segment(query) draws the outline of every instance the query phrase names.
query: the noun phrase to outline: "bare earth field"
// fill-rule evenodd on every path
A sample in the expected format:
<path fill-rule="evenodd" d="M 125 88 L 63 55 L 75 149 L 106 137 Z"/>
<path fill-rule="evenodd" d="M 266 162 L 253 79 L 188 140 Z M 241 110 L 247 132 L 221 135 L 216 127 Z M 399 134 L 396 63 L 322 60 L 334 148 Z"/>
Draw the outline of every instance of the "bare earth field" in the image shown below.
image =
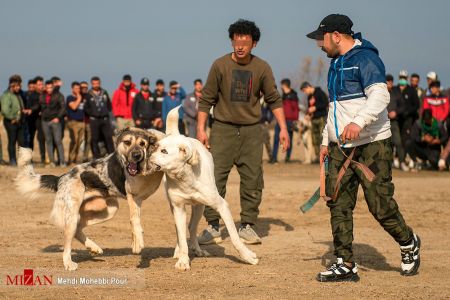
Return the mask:
<path fill-rule="evenodd" d="M 134 298 L 138 299 L 159 298 L 250 298 L 254 299 L 281 298 L 285 299 L 314 298 L 338 299 L 343 298 L 405 298 L 433 299 L 450 298 L 450 266 L 448 262 L 450 251 L 450 215 L 449 195 L 450 173 L 422 172 L 417 174 L 394 172 L 394 181 L 396 185 L 396 199 L 407 222 L 422 237 L 422 263 L 419 275 L 414 277 L 403 277 L 399 275 L 400 255 L 398 246 L 371 217 L 361 193 L 354 213 L 355 229 L 354 251 L 360 270 L 361 281 L 357 283 L 317 283 L 313 277 L 333 258 L 328 208 L 321 201 L 304 216 L 298 210 L 299 205 L 313 193 L 318 183 L 318 167 L 294 163 L 289 164 L 265 165 L 265 187 L 257 231 L 263 238 L 262 245 L 250 246 L 261 258 L 259 265 L 253 266 L 241 263 L 228 237 L 221 245 L 204 246 L 214 256 L 206 258 L 193 258 L 190 271 L 182 272 L 174 268 L 175 261 L 172 256 L 176 239 L 174 223 L 162 188 L 143 204 L 142 217 L 146 247 L 140 255 L 133 255 L 130 250 L 131 236 L 127 202 L 121 203 L 121 208 L 113 220 L 86 228 L 85 233 L 104 249 L 104 256 L 92 256 L 78 241 L 74 241 L 73 259 L 80 264 L 76 272 L 64 272 L 62 261 L 62 232 L 47 222 L 54 196 L 49 193 L 35 200 L 25 199 L 15 192 L 13 182 L 17 169 L 0 166 L 0 265 L 1 275 L 0 298 L 113 299 Z M 7 275 L 23 274 L 23 269 L 34 269 L 35 275 L 53 275 L 53 286 L 6 286 Z M 57 285 L 57 278 L 72 278 L 81 276 L 106 278 L 114 276 L 128 279 L 125 285 Z M 229 181 L 227 198 L 236 221 L 239 222 L 239 178 L 234 170 Z M 36 169 L 41 173 L 59 174 L 63 169 Z M 201 229 L 206 225 L 202 220 Z"/>

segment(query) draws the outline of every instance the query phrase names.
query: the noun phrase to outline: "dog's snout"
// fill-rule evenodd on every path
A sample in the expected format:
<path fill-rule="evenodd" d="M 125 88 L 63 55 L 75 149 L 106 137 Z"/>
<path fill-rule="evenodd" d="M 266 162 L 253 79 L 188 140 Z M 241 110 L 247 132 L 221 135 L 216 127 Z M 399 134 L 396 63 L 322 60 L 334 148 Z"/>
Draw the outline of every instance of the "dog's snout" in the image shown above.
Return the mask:
<path fill-rule="evenodd" d="M 144 155 L 140 152 L 142 151 L 133 151 L 131 154 L 131 156 L 134 161 L 138 161 L 142 160 L 143 156 Z"/>

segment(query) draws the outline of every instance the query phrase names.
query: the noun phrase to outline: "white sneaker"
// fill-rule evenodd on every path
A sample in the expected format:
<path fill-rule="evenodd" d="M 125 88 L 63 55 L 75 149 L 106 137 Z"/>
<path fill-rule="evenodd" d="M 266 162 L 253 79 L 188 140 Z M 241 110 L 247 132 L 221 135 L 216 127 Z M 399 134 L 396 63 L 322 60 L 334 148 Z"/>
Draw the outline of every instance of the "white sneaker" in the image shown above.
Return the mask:
<path fill-rule="evenodd" d="M 413 169 L 415 164 L 413 160 L 411 159 L 410 158 L 409 164 L 409 168 L 412 169 Z"/>
<path fill-rule="evenodd" d="M 398 159 L 399 158 L 394 158 L 393 164 L 394 168 L 398 169 L 400 167 L 400 163 Z"/>
<path fill-rule="evenodd" d="M 404 162 L 403 161 L 400 165 L 401 170 L 405 172 L 409 172 L 410 170 L 410 169 L 406 163 Z"/>
<path fill-rule="evenodd" d="M 438 163 L 438 167 L 440 171 L 441 171 L 445 170 L 446 166 L 446 164 L 445 160 L 441 158 Z"/>

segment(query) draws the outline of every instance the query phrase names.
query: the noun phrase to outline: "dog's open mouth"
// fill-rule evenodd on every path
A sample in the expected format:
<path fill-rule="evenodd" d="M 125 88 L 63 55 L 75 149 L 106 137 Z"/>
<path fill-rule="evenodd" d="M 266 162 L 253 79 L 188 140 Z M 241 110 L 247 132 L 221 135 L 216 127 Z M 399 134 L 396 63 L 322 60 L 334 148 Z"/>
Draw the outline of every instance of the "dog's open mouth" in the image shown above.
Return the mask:
<path fill-rule="evenodd" d="M 138 164 L 136 163 L 129 163 L 127 166 L 127 170 L 129 174 L 129 175 L 133 176 L 137 175 L 138 171 L 139 171 L 138 168 Z"/>

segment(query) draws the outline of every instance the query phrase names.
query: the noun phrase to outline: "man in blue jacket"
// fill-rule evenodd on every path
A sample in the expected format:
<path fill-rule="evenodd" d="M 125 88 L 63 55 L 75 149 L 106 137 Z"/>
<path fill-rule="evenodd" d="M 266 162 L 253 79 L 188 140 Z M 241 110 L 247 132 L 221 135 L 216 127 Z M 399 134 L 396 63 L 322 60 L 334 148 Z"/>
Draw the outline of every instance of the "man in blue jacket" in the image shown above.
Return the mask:
<path fill-rule="evenodd" d="M 167 115 L 172 109 L 182 104 L 184 99 L 186 96 L 186 92 L 177 81 L 171 81 L 169 84 L 170 88 L 168 93 L 164 97 L 162 105 L 162 118 L 164 126 L 164 131 L 165 131 Z M 183 108 L 180 108 L 179 113 L 179 128 L 180 134 L 185 134 L 185 129 L 183 121 Z"/>
<path fill-rule="evenodd" d="M 347 16 L 334 14 L 324 18 L 317 29 L 306 36 L 315 39 L 318 45 L 331 60 L 328 76 L 328 87 L 330 102 L 329 110 L 320 151 L 320 162 L 322 163 L 327 155 L 329 160 L 329 173 L 326 179 L 326 199 L 331 198 L 327 203 L 331 213 L 331 223 L 335 252 L 338 261 L 317 276 L 317 281 L 358 281 L 357 265 L 354 261 L 352 249 L 353 233 L 353 210 L 356 204 L 358 187 L 361 183 L 370 212 L 380 224 L 395 240 L 400 246 L 402 260 L 401 267 L 401 275 L 416 275 L 420 264 L 420 239 L 405 222 L 393 197 L 394 187 L 392 180 L 392 152 L 390 123 L 386 108 L 390 99 L 385 80 L 385 68 L 378 54 L 378 50 L 368 41 L 363 39 L 360 33 L 354 34 L 352 30 L 353 23 Z M 366 177 L 354 162 L 356 161 L 366 166 L 375 174 L 374 178 Z M 349 168 L 344 167 L 344 163 L 350 163 Z M 339 175 L 341 168 L 343 173 Z"/>

